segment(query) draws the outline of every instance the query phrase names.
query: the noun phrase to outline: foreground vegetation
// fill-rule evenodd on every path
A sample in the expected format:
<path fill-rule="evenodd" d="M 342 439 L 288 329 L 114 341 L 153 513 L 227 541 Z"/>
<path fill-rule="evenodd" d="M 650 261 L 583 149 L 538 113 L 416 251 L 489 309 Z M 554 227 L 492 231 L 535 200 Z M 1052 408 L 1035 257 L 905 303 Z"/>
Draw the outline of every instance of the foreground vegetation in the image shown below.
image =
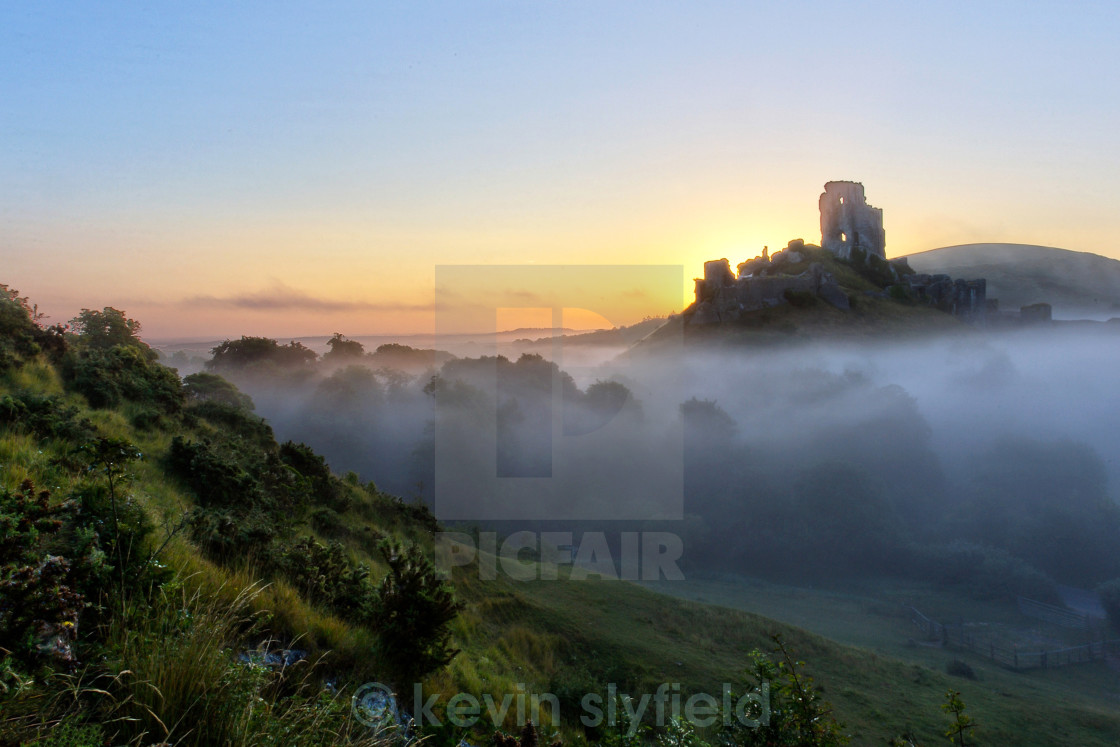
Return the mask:
<path fill-rule="evenodd" d="M 388 495 L 352 474 L 338 478 L 315 452 L 301 443 L 279 443 L 244 395 L 218 375 L 179 376 L 156 362 L 133 321 L 114 309 L 84 312 L 69 329 L 41 327 L 30 304 L 4 288 L 0 307 L 0 745 L 297 745 L 382 744 L 401 738 L 400 730 L 373 730 L 352 710 L 350 697 L 367 681 L 393 683 L 410 711 L 409 684 L 421 681 L 425 699 L 435 696 L 434 720 L 416 731 L 434 745 L 487 740 L 493 724 L 456 728 L 447 717 L 451 694 L 554 693 L 559 709 L 542 711 L 535 736 L 572 743 L 755 744 L 880 744 L 891 738 L 935 744 L 961 715 L 940 712 L 948 691 L 959 692 L 979 724 L 975 734 L 993 744 L 1110 744 L 1120 737 L 1120 720 L 1111 712 L 1061 696 L 1000 695 L 937 671 L 835 644 L 819 636 L 751 614 L 665 598 L 621 581 L 483 582 L 475 566 L 458 567 L 450 585 L 436 576 L 429 562 L 436 522 L 425 507 Z M 770 729 L 695 729 L 686 721 L 586 726 L 579 720 L 587 694 L 642 696 L 670 683 L 681 694 L 720 693 L 724 683 L 742 695 L 764 682 L 770 683 L 773 721 Z M 516 732 L 516 713 L 510 712 L 501 727 Z"/>

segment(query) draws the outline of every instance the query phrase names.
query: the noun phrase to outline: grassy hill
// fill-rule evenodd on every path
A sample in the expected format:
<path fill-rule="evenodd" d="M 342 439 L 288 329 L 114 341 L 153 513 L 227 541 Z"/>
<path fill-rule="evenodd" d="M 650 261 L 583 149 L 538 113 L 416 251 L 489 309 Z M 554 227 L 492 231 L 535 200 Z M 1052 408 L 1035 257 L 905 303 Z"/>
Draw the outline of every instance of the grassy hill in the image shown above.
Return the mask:
<path fill-rule="evenodd" d="M 952 246 L 909 255 L 907 259 L 912 269 L 924 273 L 944 273 L 956 277 L 985 277 L 988 282 L 988 298 L 999 298 L 1001 309 L 1016 310 L 1022 306 L 1043 302 L 1051 304 L 1056 318 L 1083 318 L 1106 319 L 1120 315 L 1120 261 L 1094 254 L 1033 245 L 988 243 Z"/>
<path fill-rule="evenodd" d="M 381 539 L 431 552 L 436 523 L 424 507 L 406 503 L 350 476 L 332 475 L 309 448 L 278 443 L 239 392 L 215 377 L 182 382 L 151 355 L 122 315 L 90 318 L 79 334 L 38 328 L 27 304 L 5 289 L 0 309 L 0 578 L 0 745 L 293 745 L 388 744 L 392 735 L 372 734 L 353 718 L 349 698 L 362 683 L 393 677 L 395 650 L 386 647 L 384 579 L 396 569 Z M 960 689 L 988 744 L 1115 744 L 1120 738 L 1120 717 L 1109 707 L 1051 687 L 1045 678 L 1001 676 L 998 687 L 951 677 L 934 668 L 846 645 L 752 613 L 666 597 L 619 581 L 542 581 L 484 580 L 468 565 L 451 578 L 461 610 L 450 625 L 450 646 L 461 651 L 445 666 L 423 674 L 425 697 L 439 696 L 433 712 L 442 719 L 451 694 L 555 693 L 562 707 L 556 724 L 545 709 L 543 727 L 572 743 L 619 740 L 617 733 L 584 730 L 579 723 L 582 696 L 609 688 L 638 695 L 675 682 L 682 693 L 719 693 L 725 681 L 743 692 L 753 649 L 771 650 L 771 634 L 779 634 L 812 675 L 856 744 L 879 744 L 905 732 L 934 745 L 947 723 L 939 707 L 948 688 Z M 431 744 L 484 743 L 492 727 L 486 724 L 471 733 L 446 728 L 427 731 Z M 307 655 L 283 667 L 266 663 L 287 650 Z M 430 589 L 409 600 L 430 616 Z M 515 729 L 513 712 L 503 726 Z"/>

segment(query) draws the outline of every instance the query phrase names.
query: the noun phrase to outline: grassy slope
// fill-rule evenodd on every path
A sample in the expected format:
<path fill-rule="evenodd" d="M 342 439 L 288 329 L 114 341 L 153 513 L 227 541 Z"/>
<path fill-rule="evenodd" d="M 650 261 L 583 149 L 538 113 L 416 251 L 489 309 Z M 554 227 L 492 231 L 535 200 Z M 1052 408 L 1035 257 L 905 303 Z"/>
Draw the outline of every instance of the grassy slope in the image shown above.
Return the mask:
<path fill-rule="evenodd" d="M 545 582 L 481 581 L 466 567 L 454 577 L 459 595 L 469 605 L 455 625 L 456 643 L 463 651 L 446 671 L 429 680 L 429 691 L 505 694 L 522 682 L 527 692 L 575 691 L 612 682 L 633 693 L 652 692 L 660 682 L 680 682 L 684 691 L 719 692 L 721 682 L 739 683 L 752 647 L 768 648 L 768 634 L 781 632 L 818 682 L 860 744 L 875 744 L 911 728 L 927 743 L 937 743 L 944 719 L 938 707 L 947 688 L 958 687 L 982 724 L 989 744 L 1114 744 L 1120 737 L 1120 717 L 1095 703 L 1084 703 L 1036 682 L 1010 679 L 993 693 L 988 682 L 974 684 L 952 679 L 928 667 L 837 644 L 815 634 L 750 613 L 667 598 L 633 585 L 617 582 Z M 254 601 L 255 608 L 274 614 L 274 629 L 304 634 L 299 644 L 318 655 L 330 650 L 324 665 L 354 683 L 372 675 L 376 663 L 368 661 L 369 633 L 343 619 L 307 605 L 290 586 L 275 583 Z M 174 518 L 192 499 L 164 475 L 159 463 L 171 440 L 168 432 L 135 430 L 129 424 L 127 411 L 90 411 L 84 411 L 106 435 L 129 438 L 143 450 L 147 459 L 137 465 L 132 493 L 156 517 Z M 2 431 L 0 435 L 0 460 L 5 488 L 12 488 L 27 476 L 63 495 L 69 479 L 50 466 L 50 459 L 70 446 Z M 171 544 L 168 561 L 204 591 L 229 594 L 252 580 L 252 569 L 226 569 L 206 561 L 181 537 Z M 423 531 L 380 504 L 353 509 L 346 517 L 349 532 L 341 539 L 356 557 L 374 563 L 366 527 L 424 541 Z M 19 388 L 58 392 L 62 390 L 51 368 L 33 364 L 0 383 L 0 393 Z M 69 401 L 81 405 L 81 398 L 71 395 Z"/>
<path fill-rule="evenodd" d="M 977 668 L 984 679 L 975 683 L 944 675 L 942 662 L 916 663 L 841 644 L 796 627 L 744 611 L 665 597 L 623 582 L 540 582 L 523 584 L 501 603 L 494 602 L 491 587 L 473 587 L 465 578 L 458 581 L 473 603 L 469 616 L 478 615 L 478 631 L 484 635 L 463 640 L 467 660 L 493 656 L 496 652 L 518 647 L 528 634 L 539 643 L 552 642 L 546 664 L 525 671 L 544 678 L 572 666 L 628 673 L 635 693 L 653 692 L 659 682 L 680 682 L 684 691 L 719 692 L 721 682 L 741 683 L 751 648 L 770 649 L 769 634 L 780 632 L 824 691 L 857 744 L 877 744 L 910 729 L 926 744 L 938 743 L 945 722 L 939 706 L 947 689 L 960 689 L 971 712 L 983 726 L 984 743 L 1027 745 L 1111 745 L 1120 740 L 1120 716 L 1102 699 L 1089 702 L 1067 687 L 1076 670 L 1042 673 L 1041 677 Z"/>
<path fill-rule="evenodd" d="M 919 273 L 946 273 L 956 277 L 985 277 L 988 281 L 988 297 L 1000 299 L 1001 309 L 1013 311 L 1024 305 L 1042 302 L 1050 303 L 1059 316 L 1076 316 L 1087 312 L 1102 318 L 1120 315 L 1120 261 L 1085 252 L 1076 252 L 1048 247 L 1014 244 L 971 244 L 931 250 L 907 256 L 908 263 Z"/>
<path fill-rule="evenodd" d="M 905 662 L 963 692 L 970 713 L 984 726 L 984 744 L 1116 744 L 1119 724 L 1112 715 L 1120 695 L 1120 675 L 1106 662 L 1049 670 L 1013 672 L 974 655 L 908 642 L 919 635 L 901 606 L 912 603 L 936 618 L 1025 623 L 1013 605 L 996 601 L 979 601 L 916 584 L 888 583 L 842 592 L 792 587 L 733 576 L 693 578 L 686 584 L 664 582 L 650 585 L 654 590 L 680 598 L 764 614 L 772 619 L 783 620 L 863 651 L 865 655 Z M 979 675 L 977 683 L 944 675 L 946 664 L 955 659 L 964 659 Z M 1059 708 L 1066 714 L 1051 724 L 1024 720 L 1031 709 Z M 909 682 L 899 681 L 894 686 L 910 688 Z"/>

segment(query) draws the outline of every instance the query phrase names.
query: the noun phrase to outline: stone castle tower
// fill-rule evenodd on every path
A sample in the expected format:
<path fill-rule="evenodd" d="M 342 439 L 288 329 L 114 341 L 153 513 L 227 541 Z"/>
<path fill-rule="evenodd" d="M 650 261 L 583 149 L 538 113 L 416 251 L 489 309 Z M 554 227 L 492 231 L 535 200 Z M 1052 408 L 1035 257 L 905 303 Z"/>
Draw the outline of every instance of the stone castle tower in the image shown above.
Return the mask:
<path fill-rule="evenodd" d="M 867 256 L 875 255 L 885 260 L 885 235 L 882 210 L 867 204 L 863 185 L 857 182 L 843 181 L 832 181 L 825 184 L 825 192 L 821 194 L 819 202 L 822 240 L 821 246 L 841 258 L 850 260 L 853 249 L 859 249 Z"/>

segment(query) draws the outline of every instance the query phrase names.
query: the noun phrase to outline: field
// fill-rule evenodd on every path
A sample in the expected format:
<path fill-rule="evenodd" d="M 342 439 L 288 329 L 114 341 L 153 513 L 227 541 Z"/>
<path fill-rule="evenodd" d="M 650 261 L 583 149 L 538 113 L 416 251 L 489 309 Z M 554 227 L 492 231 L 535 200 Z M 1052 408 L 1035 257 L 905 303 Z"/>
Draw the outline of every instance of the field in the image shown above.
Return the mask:
<path fill-rule="evenodd" d="M 838 712 L 852 722 L 872 724 L 886 716 L 888 722 L 904 713 L 924 742 L 935 743 L 936 719 L 921 718 L 930 714 L 895 710 L 900 703 L 899 692 L 910 692 L 916 705 L 929 696 L 931 682 L 938 683 L 934 690 L 958 689 L 981 727 L 984 744 L 1115 744 L 1120 723 L 1114 715 L 1120 700 L 1120 675 L 1114 663 L 1094 663 L 1054 669 L 1012 672 L 981 657 L 926 644 L 902 607 L 911 604 L 939 619 L 962 619 L 1017 626 L 1031 625 L 1012 604 L 974 600 L 955 594 L 918 585 L 890 582 L 851 588 L 842 592 L 793 587 L 730 575 L 689 578 L 687 582 L 662 582 L 646 586 L 663 594 L 764 616 L 835 641 L 847 660 L 873 671 L 873 676 L 848 678 L 838 692 L 831 690 Z M 956 658 L 965 661 L 976 673 L 977 681 L 946 675 L 946 666 Z M 874 728 L 857 735 L 856 743 L 873 743 Z M 821 684 L 830 684 L 823 667 L 816 671 Z M 810 660 L 811 670 L 825 660 Z"/>

